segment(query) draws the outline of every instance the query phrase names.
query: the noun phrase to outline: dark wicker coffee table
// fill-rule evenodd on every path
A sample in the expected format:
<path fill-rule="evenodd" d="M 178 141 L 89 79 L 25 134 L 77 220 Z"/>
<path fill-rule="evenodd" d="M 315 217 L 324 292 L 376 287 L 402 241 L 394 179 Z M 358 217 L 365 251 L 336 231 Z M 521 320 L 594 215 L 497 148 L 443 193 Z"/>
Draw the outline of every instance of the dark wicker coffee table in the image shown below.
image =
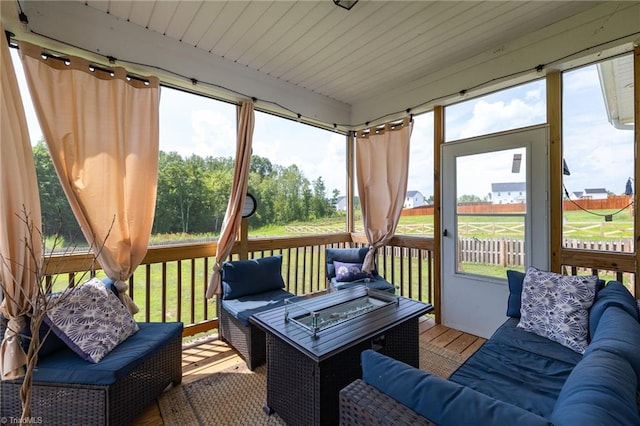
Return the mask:
<path fill-rule="evenodd" d="M 373 349 L 418 368 L 419 361 L 418 330 L 418 317 L 433 310 L 433 305 L 399 297 L 396 303 L 363 314 L 344 322 L 319 331 L 315 337 L 311 332 L 290 321 L 285 321 L 285 306 L 254 315 L 249 319 L 252 323 L 266 332 L 267 356 L 267 398 L 265 410 L 268 414 L 275 412 L 290 426 L 301 425 L 338 425 L 339 415 L 339 391 L 357 378 L 361 378 L 360 353 L 366 349 Z M 362 295 L 362 288 L 356 287 L 326 294 L 309 300 L 306 306 L 312 305 L 316 309 L 350 300 Z"/>

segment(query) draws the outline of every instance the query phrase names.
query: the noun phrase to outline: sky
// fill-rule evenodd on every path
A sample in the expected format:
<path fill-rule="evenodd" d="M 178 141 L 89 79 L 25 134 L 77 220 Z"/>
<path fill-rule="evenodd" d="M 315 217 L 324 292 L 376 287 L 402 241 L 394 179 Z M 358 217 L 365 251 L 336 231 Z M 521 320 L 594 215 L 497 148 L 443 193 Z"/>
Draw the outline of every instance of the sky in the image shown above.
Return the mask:
<path fill-rule="evenodd" d="M 616 194 L 623 193 L 627 179 L 633 175 L 633 131 L 617 130 L 608 122 L 596 67 L 591 66 L 563 73 L 564 155 L 572 175 L 564 177 L 568 192 L 581 191 L 587 188 L 604 188 Z M 271 162 L 287 167 L 295 163 L 311 182 L 322 176 L 329 198 L 336 188 L 343 196 L 346 191 L 346 136 L 256 111 L 253 145 L 254 154 L 269 158 Z M 235 105 L 229 104 L 163 87 L 161 91 L 160 120 L 160 149 L 167 152 L 174 151 L 186 157 L 195 153 L 200 156 L 231 157 L 235 155 Z M 447 142 L 529 125 L 546 122 L 545 87 L 543 79 L 478 98 L 470 99 L 445 108 L 445 133 Z M 426 199 L 433 194 L 433 112 L 414 117 L 414 126 L 412 131 L 408 190 L 419 190 Z M 32 144 L 43 138 L 31 103 L 18 56 L 12 48 L 12 55 L 23 97 Z M 484 198 L 491 190 L 491 184 L 496 178 L 484 164 L 464 185 L 465 192 Z M 492 156 L 490 161 L 511 169 L 512 153 L 502 156 Z M 524 181 L 520 177 L 513 175 L 513 181 Z"/>

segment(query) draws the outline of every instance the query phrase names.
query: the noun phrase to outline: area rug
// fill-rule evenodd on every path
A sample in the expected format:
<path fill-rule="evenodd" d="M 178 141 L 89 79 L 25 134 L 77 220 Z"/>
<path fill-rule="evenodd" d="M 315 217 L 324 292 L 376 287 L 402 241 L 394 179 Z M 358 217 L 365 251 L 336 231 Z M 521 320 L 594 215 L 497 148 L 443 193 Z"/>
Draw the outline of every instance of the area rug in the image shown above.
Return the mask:
<path fill-rule="evenodd" d="M 277 415 L 268 416 L 262 409 L 266 401 L 266 366 L 262 365 L 251 372 L 243 362 L 230 368 L 191 383 L 180 385 L 164 393 L 158 400 L 164 425 L 222 425 L 226 426 L 265 425 L 286 425 Z M 465 361 L 467 357 L 431 343 L 420 341 L 420 368 L 436 375 L 446 378 Z"/>
<path fill-rule="evenodd" d="M 427 341 L 420 341 L 419 348 L 420 346 L 420 369 L 421 369 L 444 378 L 447 378 L 469 357 L 431 343 Z"/>
<path fill-rule="evenodd" d="M 158 399 L 158 403 L 162 417 L 165 426 L 182 425 L 222 426 L 269 425 L 286 425 L 276 414 L 269 416 L 261 409 L 266 402 L 266 366 L 262 365 L 251 372 L 243 362 L 235 366 L 191 383 L 181 385 L 167 391 Z"/>

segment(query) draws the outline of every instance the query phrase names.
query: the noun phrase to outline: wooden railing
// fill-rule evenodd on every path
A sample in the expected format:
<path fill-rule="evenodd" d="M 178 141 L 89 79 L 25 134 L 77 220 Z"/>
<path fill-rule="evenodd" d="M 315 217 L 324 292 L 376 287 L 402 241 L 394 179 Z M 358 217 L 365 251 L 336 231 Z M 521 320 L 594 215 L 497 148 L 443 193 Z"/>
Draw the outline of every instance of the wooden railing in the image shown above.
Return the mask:
<path fill-rule="evenodd" d="M 135 318 L 139 321 L 181 321 L 185 323 L 185 336 L 198 334 L 217 328 L 217 315 L 214 302 L 205 299 L 204 295 L 210 278 L 217 247 L 215 242 L 150 247 L 145 258 L 129 282 L 130 288 L 129 293 L 140 309 Z M 247 253 L 247 258 L 258 258 L 280 253 L 283 257 L 282 274 L 287 290 L 298 295 L 326 289 L 325 260 L 325 248 L 330 247 L 358 247 L 368 244 L 362 234 L 338 233 L 337 234 L 296 237 L 256 238 L 236 243 L 230 259 L 236 260 L 240 258 L 240 253 Z M 433 238 L 412 237 L 394 237 L 384 249 L 379 251 L 377 261 L 379 273 L 398 287 L 398 294 L 427 302 L 433 302 L 434 287 Z M 91 254 L 66 254 L 47 256 L 45 271 L 49 280 L 55 280 L 54 288 L 59 290 L 76 284 L 90 276 L 105 276 Z"/>

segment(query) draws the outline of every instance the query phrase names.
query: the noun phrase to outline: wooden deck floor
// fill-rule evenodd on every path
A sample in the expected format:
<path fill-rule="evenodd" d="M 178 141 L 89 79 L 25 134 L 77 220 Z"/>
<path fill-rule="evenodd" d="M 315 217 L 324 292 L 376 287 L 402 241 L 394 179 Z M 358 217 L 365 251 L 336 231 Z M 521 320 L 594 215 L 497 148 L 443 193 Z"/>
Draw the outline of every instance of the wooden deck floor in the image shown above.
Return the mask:
<path fill-rule="evenodd" d="M 190 383 L 213 373 L 218 372 L 239 363 L 244 362 L 235 351 L 225 343 L 212 337 L 183 346 L 183 383 Z M 423 317 L 420 322 L 420 339 L 428 341 L 461 354 L 470 354 L 474 352 L 484 343 L 485 339 L 437 324 L 431 318 Z M 153 403 L 132 423 L 137 426 L 165 426 L 156 403 Z"/>

